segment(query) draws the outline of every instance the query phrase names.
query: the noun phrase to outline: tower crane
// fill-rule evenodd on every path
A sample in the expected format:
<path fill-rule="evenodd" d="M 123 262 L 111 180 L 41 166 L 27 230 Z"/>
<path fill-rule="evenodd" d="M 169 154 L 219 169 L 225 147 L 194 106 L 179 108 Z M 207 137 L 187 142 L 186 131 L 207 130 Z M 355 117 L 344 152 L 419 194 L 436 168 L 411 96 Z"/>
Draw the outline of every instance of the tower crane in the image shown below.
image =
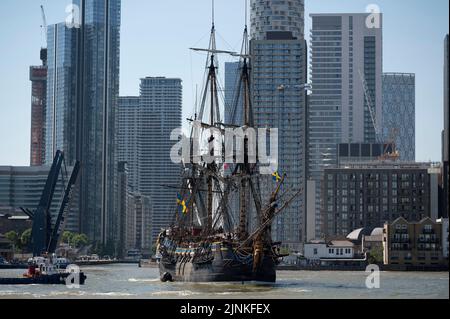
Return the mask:
<path fill-rule="evenodd" d="M 384 142 L 383 140 L 379 126 L 376 120 L 376 115 L 371 97 L 365 77 L 361 70 L 359 70 L 359 74 L 362 82 L 365 98 L 370 113 L 371 119 L 375 132 L 376 137 L 376 141 L 379 143 L 386 142 L 384 147 L 382 156 L 380 156 L 379 160 L 390 160 L 395 161 L 399 159 L 400 155 L 396 147 L 396 139 L 398 135 L 398 129 L 394 128 L 392 130 L 390 133 L 389 140 Z"/>
<path fill-rule="evenodd" d="M 41 7 L 40 5 L 41 11 L 42 21 L 41 30 L 43 34 L 43 43 L 42 47 L 43 49 L 47 48 L 47 31 L 48 27 L 47 25 L 47 21 L 44 8 L 42 4 Z"/>
<path fill-rule="evenodd" d="M 47 31 L 48 27 L 47 25 L 47 21 L 44 8 L 43 5 L 40 6 L 41 10 L 42 20 L 41 31 L 43 35 L 42 36 L 42 45 L 40 53 L 40 58 L 42 61 L 44 66 L 48 65 L 47 64 Z"/>
<path fill-rule="evenodd" d="M 365 98 L 369 111 L 371 118 L 372 123 L 374 128 L 377 142 L 382 142 L 382 140 L 380 130 L 378 124 L 376 120 L 376 114 L 374 108 L 374 107 L 370 93 L 368 87 L 365 77 L 361 70 L 359 70 L 359 74 L 362 82 Z"/>

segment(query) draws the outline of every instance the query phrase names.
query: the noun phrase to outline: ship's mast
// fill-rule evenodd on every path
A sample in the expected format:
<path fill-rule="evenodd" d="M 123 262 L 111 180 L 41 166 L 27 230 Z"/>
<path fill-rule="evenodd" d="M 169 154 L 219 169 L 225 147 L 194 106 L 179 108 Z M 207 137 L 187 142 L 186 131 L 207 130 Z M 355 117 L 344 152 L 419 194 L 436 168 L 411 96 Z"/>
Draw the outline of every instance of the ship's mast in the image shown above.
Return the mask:
<path fill-rule="evenodd" d="M 208 53 L 207 62 L 206 61 L 208 75 L 203 92 L 200 110 L 197 118 L 203 123 L 207 123 L 207 127 L 214 129 L 221 120 L 218 94 L 217 61 L 216 54 L 221 53 L 229 53 L 225 51 L 218 51 L 216 47 L 216 33 L 214 17 L 214 0 L 212 2 L 212 24 L 209 45 L 209 49 L 203 49 L 193 48 L 194 51 L 202 51 Z M 207 219 L 207 227 L 206 232 L 210 232 L 213 226 L 214 196 L 214 175 L 218 170 L 217 165 L 214 160 L 206 165 L 206 173 L 207 195 L 206 201 Z M 208 144 L 212 146 L 215 141 L 214 133 L 211 129 L 211 134 L 208 138 Z M 209 118 L 207 121 L 203 121 L 205 110 L 209 108 Z M 215 153 L 214 147 L 211 147 L 209 154 L 212 159 Z M 209 101 L 209 107 L 207 105 Z"/>
<path fill-rule="evenodd" d="M 259 218 L 261 210 L 261 202 L 260 195 L 252 179 L 257 165 L 249 163 L 249 140 L 247 134 L 244 137 L 244 163 L 240 163 L 236 166 L 235 173 L 241 178 L 239 192 L 240 194 L 239 227 L 238 231 L 240 240 L 245 240 L 248 236 L 248 231 L 247 227 L 249 207 L 247 201 L 248 199 L 253 198 L 256 210 L 256 214 Z M 237 93 L 234 102 L 232 113 L 232 121 L 234 121 L 234 116 L 236 112 L 237 106 L 240 102 L 242 97 L 243 107 L 243 123 L 238 123 L 243 125 L 243 129 L 254 128 L 254 122 L 252 106 L 250 75 L 250 66 L 249 43 L 247 20 L 247 10 L 246 12 L 246 20 L 243 37 L 241 52 L 238 56 L 241 58 L 241 69 L 239 81 L 237 88 Z M 257 183 L 259 187 L 259 179 Z"/>

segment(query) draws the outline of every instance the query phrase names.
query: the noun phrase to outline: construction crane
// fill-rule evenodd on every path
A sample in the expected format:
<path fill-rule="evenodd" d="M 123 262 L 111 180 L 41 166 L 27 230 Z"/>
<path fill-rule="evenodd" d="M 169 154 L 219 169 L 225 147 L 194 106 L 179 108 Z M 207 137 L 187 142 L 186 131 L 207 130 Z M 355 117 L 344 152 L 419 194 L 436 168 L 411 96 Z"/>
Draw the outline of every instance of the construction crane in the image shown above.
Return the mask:
<path fill-rule="evenodd" d="M 32 248 L 34 257 L 42 256 L 44 253 L 53 254 L 56 249 L 64 227 L 73 193 L 74 188 L 80 168 L 80 162 L 76 161 L 71 174 L 66 186 L 64 184 L 64 194 L 58 212 L 57 219 L 53 225 L 50 210 L 51 204 L 53 200 L 55 189 L 60 175 L 64 183 L 65 179 L 63 165 L 65 163 L 63 152 L 57 151 L 55 156 L 37 209 L 33 212 L 27 209 L 21 208 L 23 212 L 31 218 L 33 222 L 31 238 Z"/>
<path fill-rule="evenodd" d="M 47 21 L 44 8 L 42 4 L 40 7 L 41 8 L 42 22 L 41 28 L 42 38 L 42 44 L 40 54 L 40 58 L 43 63 L 44 66 L 48 65 L 47 64 L 47 29 L 48 31 Z"/>
<path fill-rule="evenodd" d="M 379 126 L 376 120 L 376 114 L 372 100 L 365 77 L 361 70 L 359 70 L 359 74 L 362 82 L 365 98 L 369 111 L 371 118 L 372 123 L 375 131 L 376 139 L 377 143 L 385 143 L 383 153 L 379 158 L 381 160 L 390 160 L 395 161 L 400 158 L 400 154 L 396 148 L 396 139 L 398 135 L 398 129 L 394 128 L 392 130 L 388 141 L 383 141 L 383 140 Z"/>
<path fill-rule="evenodd" d="M 44 8 L 42 4 L 41 7 L 40 5 L 41 11 L 42 21 L 41 30 L 43 34 L 43 42 L 42 49 L 47 48 L 47 31 L 48 27 L 47 25 L 47 21 Z"/>
<path fill-rule="evenodd" d="M 397 151 L 396 143 L 397 137 L 399 133 L 399 129 L 395 127 L 393 127 L 390 132 L 389 138 L 388 139 L 385 143 L 383 153 L 383 155 L 378 159 L 386 161 L 387 160 L 396 161 L 400 158 L 400 154 L 398 150 Z"/>
<path fill-rule="evenodd" d="M 371 118 L 372 123 L 374 128 L 377 142 L 382 142 L 381 133 L 378 124 L 376 120 L 376 114 L 374 108 L 374 107 L 370 93 L 368 87 L 364 74 L 359 69 L 359 74 L 362 82 L 365 98 L 369 111 Z"/>

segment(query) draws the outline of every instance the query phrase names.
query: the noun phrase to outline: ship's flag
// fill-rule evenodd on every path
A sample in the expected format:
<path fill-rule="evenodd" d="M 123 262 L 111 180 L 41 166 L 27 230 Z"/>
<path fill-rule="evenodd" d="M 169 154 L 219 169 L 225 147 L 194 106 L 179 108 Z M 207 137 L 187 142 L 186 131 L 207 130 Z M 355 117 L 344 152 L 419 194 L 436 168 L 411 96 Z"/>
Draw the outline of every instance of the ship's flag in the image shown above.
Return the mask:
<path fill-rule="evenodd" d="M 277 171 L 273 173 L 272 176 L 273 180 L 276 182 L 282 181 L 281 180 L 281 178 L 278 171 Z"/>
<path fill-rule="evenodd" d="M 177 197 L 177 203 L 179 206 L 179 208 L 183 214 L 187 214 L 188 212 L 188 205 L 182 195 L 178 194 Z"/>

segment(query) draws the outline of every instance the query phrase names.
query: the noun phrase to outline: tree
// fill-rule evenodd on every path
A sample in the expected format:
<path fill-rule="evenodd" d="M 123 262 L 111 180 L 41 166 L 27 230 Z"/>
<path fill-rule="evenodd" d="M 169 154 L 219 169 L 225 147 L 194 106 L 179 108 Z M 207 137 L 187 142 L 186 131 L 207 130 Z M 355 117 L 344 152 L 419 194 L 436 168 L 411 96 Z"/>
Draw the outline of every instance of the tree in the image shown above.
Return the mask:
<path fill-rule="evenodd" d="M 383 247 L 379 247 L 379 246 L 371 249 L 368 254 L 368 260 L 369 264 L 382 264 L 383 262 Z"/>
<path fill-rule="evenodd" d="M 24 250 L 24 248 L 28 248 L 31 244 L 31 241 L 32 229 L 26 229 L 22 234 L 20 239 L 21 243 L 21 246 Z"/>
<path fill-rule="evenodd" d="M 5 234 L 5 238 L 7 239 L 15 245 L 18 241 L 18 233 L 14 231 L 11 231 Z"/>
<path fill-rule="evenodd" d="M 84 234 L 75 234 L 72 238 L 71 240 L 74 247 L 79 248 L 83 246 L 86 246 L 89 242 L 88 237 Z"/>
<path fill-rule="evenodd" d="M 14 231 L 11 231 L 5 234 L 5 238 L 9 240 L 13 245 L 14 250 L 17 249 L 21 250 L 21 244 L 20 239 L 18 233 Z"/>
<path fill-rule="evenodd" d="M 75 235 L 75 234 L 69 231 L 64 231 L 62 235 L 61 239 L 63 243 L 66 243 L 70 245 L 72 242 Z"/>

